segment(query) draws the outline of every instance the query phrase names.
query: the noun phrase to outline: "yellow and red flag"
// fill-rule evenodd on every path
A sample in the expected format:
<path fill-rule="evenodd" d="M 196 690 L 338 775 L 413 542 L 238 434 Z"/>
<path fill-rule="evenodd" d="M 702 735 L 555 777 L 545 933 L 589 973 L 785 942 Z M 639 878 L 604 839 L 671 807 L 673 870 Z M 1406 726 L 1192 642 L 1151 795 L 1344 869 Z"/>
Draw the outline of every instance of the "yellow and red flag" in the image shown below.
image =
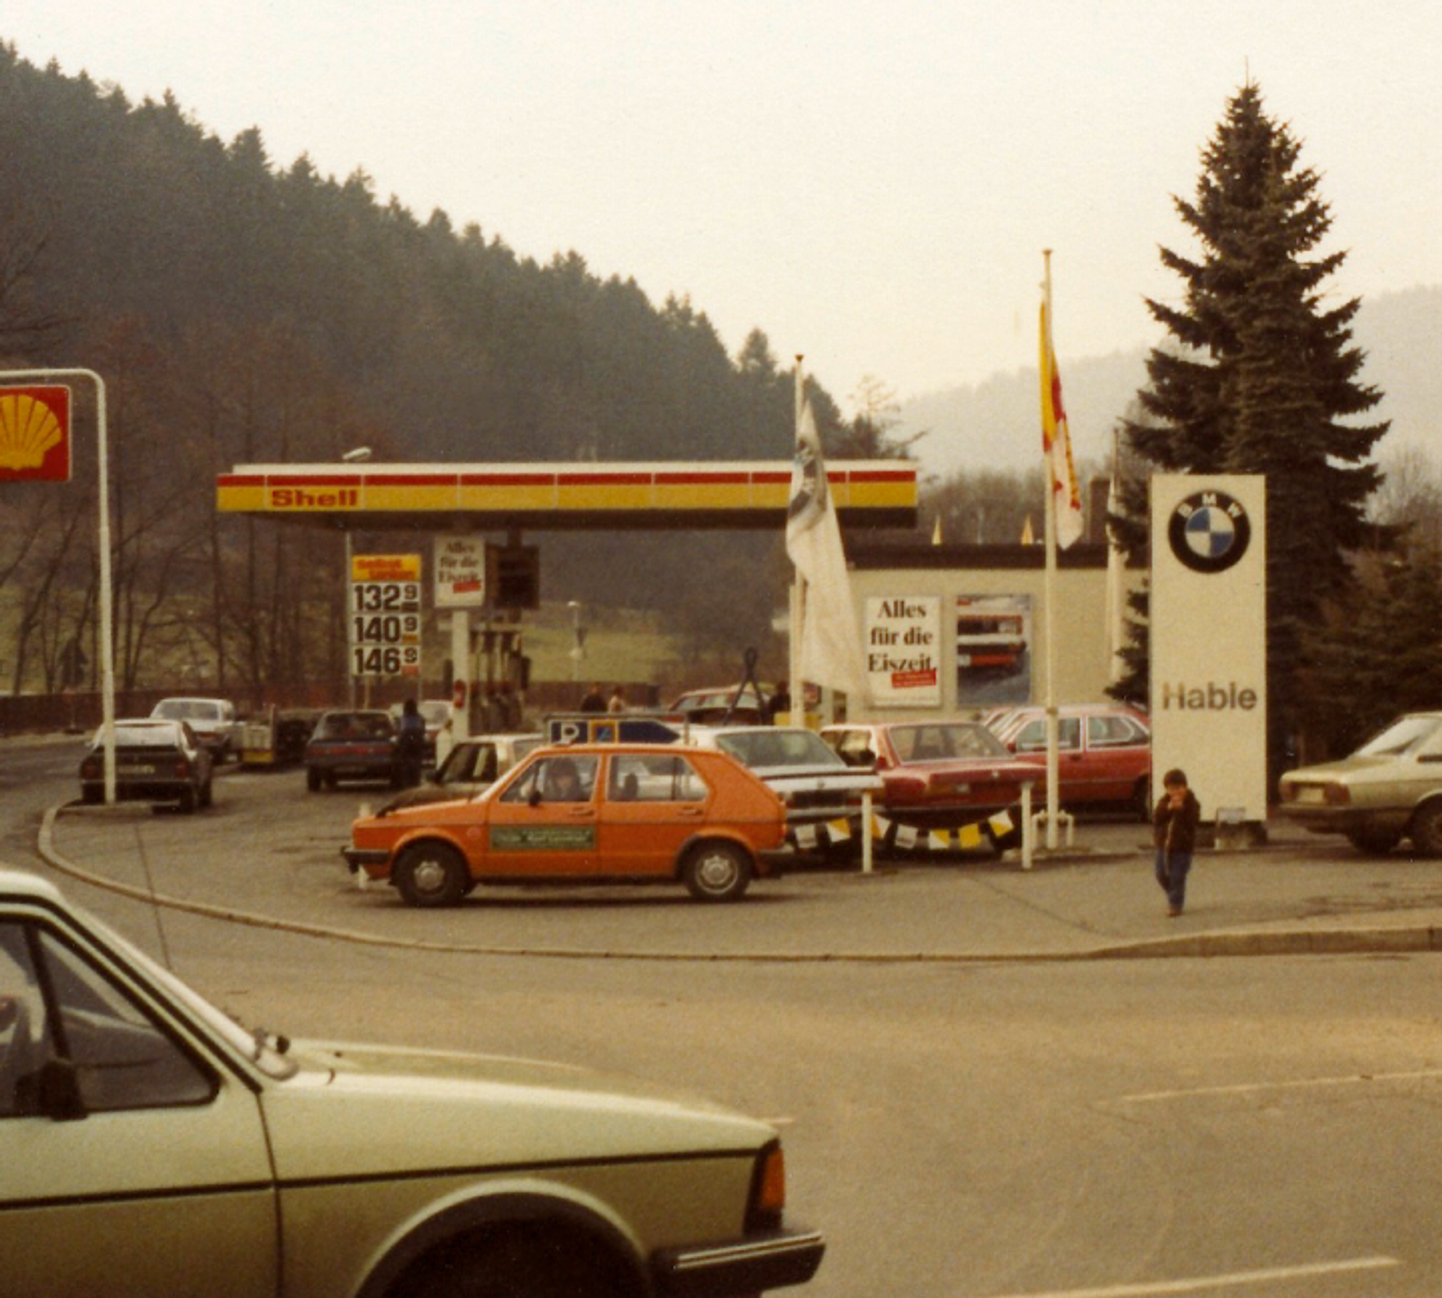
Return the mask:
<path fill-rule="evenodd" d="M 1044 287 L 1040 321 L 1040 388 L 1044 455 L 1047 462 L 1049 487 L 1054 505 L 1057 543 L 1065 549 L 1082 536 L 1083 516 L 1080 486 L 1076 475 L 1069 430 L 1052 336 L 1049 277 Z"/>

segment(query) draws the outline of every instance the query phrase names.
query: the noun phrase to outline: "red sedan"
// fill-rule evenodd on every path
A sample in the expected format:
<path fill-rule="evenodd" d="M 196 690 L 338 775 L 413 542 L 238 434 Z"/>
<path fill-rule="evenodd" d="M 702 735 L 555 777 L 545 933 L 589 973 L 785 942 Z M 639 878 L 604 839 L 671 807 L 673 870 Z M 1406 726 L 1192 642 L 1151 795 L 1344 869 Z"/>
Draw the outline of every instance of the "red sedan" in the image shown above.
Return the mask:
<path fill-rule="evenodd" d="M 822 737 L 850 764 L 874 764 L 884 784 L 881 812 L 897 824 L 923 829 L 954 829 L 990 819 L 998 813 L 1013 811 L 1021 801 L 1023 783 L 1032 783 L 1034 799 L 1042 793 L 1046 773 L 1032 764 L 1015 758 L 983 724 L 952 720 L 833 725 L 822 729 Z M 1020 834 L 1020 815 L 1012 814 L 1012 831 L 990 835 L 996 847 L 1012 846 Z"/>

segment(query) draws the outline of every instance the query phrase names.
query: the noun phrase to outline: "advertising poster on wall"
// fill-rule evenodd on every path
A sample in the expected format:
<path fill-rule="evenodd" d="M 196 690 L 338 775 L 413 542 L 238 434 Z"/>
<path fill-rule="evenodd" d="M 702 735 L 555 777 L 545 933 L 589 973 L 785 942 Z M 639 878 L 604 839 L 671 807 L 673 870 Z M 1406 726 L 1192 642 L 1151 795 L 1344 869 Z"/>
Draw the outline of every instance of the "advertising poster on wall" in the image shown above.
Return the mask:
<path fill-rule="evenodd" d="M 937 708 L 941 706 L 941 600 L 937 596 L 867 598 L 865 606 L 865 627 L 868 677 L 873 704 L 882 707 L 916 707 Z"/>
<path fill-rule="evenodd" d="M 1031 702 L 1032 620 L 1031 595 L 959 595 L 955 601 L 957 696 L 957 707 L 984 707 Z"/>

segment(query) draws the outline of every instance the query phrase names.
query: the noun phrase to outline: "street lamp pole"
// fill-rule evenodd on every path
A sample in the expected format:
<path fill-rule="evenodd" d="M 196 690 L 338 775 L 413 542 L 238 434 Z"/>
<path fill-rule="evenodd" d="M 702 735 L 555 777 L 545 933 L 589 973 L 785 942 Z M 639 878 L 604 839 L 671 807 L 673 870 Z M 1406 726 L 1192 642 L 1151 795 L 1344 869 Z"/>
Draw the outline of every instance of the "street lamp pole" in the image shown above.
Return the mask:
<path fill-rule="evenodd" d="M 0 372 L 0 381 L 85 379 L 95 385 L 96 399 L 98 475 L 97 479 L 98 503 L 97 541 L 99 572 L 98 610 L 101 689 L 105 803 L 113 805 L 116 801 L 115 700 L 111 555 L 106 391 L 103 379 L 95 371 L 83 368 L 47 368 Z"/>
<path fill-rule="evenodd" d="M 572 600 L 567 602 L 572 614 L 573 644 L 570 654 L 572 661 L 572 683 L 580 681 L 582 664 L 584 657 L 584 646 L 585 632 L 582 622 L 583 605 L 580 601 Z"/>

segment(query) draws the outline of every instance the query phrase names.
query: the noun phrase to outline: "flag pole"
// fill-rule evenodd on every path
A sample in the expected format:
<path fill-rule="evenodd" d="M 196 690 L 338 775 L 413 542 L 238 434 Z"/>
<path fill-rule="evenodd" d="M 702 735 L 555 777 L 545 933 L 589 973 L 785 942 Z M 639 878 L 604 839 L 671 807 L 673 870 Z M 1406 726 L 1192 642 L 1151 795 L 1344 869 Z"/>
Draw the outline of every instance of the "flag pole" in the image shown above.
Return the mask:
<path fill-rule="evenodd" d="M 798 566 L 795 570 L 789 598 L 788 690 L 791 700 L 791 724 L 807 724 L 806 717 L 805 688 L 802 676 L 803 621 L 805 616 L 805 580 Z M 799 443 L 804 407 L 804 393 L 803 354 L 796 354 L 795 374 L 793 446 Z"/>
<path fill-rule="evenodd" d="M 1107 576 L 1107 643 L 1107 667 L 1108 683 L 1113 686 L 1120 681 L 1124 673 L 1125 663 L 1120 653 L 1125 641 L 1126 601 L 1125 559 L 1109 516 L 1121 513 L 1120 494 L 1120 427 L 1113 427 L 1113 437 L 1111 473 L 1108 493 L 1106 534 L 1108 545 Z"/>
<path fill-rule="evenodd" d="M 1046 795 L 1046 825 L 1045 846 L 1050 852 L 1058 847 L 1059 790 L 1058 711 L 1055 694 L 1056 645 L 1053 614 L 1057 566 L 1057 491 L 1053 466 L 1049 456 L 1046 471 L 1044 612 L 1045 664 Z M 1044 315 L 1043 346 L 1051 347 L 1051 294 L 1050 249 L 1044 249 L 1043 311 Z"/>

